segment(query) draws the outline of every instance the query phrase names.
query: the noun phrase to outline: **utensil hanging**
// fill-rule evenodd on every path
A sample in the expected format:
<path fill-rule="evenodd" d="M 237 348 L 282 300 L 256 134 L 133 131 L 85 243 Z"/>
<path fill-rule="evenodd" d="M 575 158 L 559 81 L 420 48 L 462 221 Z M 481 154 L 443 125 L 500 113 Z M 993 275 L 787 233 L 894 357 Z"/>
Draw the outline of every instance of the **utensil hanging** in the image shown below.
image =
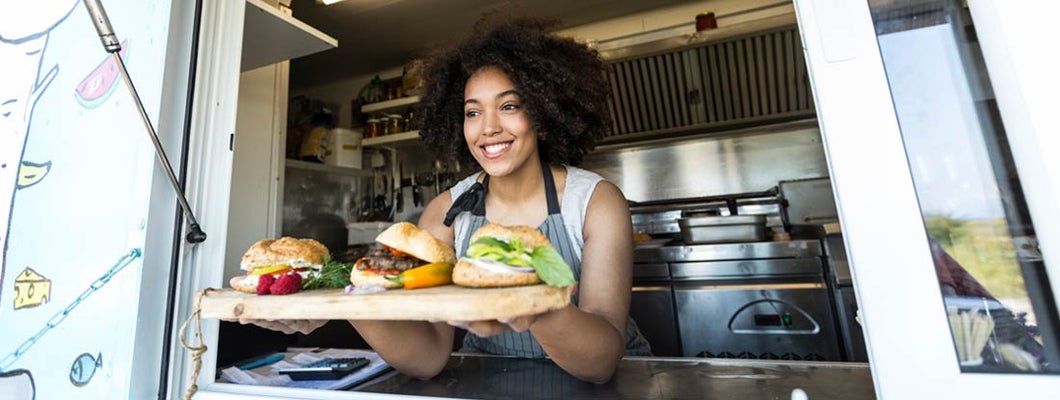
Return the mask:
<path fill-rule="evenodd" d="M 974 366 L 983 364 L 982 353 L 990 337 L 993 333 L 994 323 L 993 319 L 977 308 L 963 311 L 953 307 L 947 309 L 948 318 L 954 338 L 954 342 L 957 350 L 959 363 L 963 366 Z"/>

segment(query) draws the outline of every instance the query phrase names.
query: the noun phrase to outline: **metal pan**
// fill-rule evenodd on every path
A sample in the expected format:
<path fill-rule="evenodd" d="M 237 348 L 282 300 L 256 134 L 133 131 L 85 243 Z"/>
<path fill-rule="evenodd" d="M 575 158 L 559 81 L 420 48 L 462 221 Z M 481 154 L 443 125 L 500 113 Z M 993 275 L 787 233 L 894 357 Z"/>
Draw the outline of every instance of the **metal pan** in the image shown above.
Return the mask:
<path fill-rule="evenodd" d="M 716 216 L 685 218 L 678 218 L 683 243 L 688 244 L 765 241 L 768 237 L 768 231 L 766 227 L 766 217 L 762 215 L 736 215 L 734 216 Z"/>

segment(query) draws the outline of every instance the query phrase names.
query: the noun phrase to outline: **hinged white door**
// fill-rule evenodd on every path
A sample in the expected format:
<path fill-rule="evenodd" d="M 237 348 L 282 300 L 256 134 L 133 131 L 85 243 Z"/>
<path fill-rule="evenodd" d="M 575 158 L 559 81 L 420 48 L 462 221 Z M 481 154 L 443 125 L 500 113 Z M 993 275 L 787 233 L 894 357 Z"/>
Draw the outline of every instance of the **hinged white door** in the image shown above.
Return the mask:
<path fill-rule="evenodd" d="M 1055 59 L 1048 35 L 1042 35 L 1058 8 L 1055 3 L 924 0 L 796 0 L 796 7 L 861 311 L 877 393 L 884 399 L 938 398 L 1060 398 L 1060 357 L 1056 293 L 1060 277 L 1060 216 L 1056 194 L 1060 193 L 1057 161 L 1048 157 L 1057 147 L 1057 126 L 1044 93 L 1056 94 L 1056 79 L 1039 66 Z"/>

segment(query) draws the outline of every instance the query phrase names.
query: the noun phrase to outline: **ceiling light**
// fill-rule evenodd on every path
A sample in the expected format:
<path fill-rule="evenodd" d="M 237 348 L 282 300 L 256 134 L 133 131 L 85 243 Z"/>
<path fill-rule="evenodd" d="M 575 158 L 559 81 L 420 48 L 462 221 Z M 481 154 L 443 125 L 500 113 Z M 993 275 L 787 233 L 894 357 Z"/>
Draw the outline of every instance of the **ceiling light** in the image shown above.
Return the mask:
<path fill-rule="evenodd" d="M 316 0 L 317 4 L 330 5 L 344 0 Z"/>

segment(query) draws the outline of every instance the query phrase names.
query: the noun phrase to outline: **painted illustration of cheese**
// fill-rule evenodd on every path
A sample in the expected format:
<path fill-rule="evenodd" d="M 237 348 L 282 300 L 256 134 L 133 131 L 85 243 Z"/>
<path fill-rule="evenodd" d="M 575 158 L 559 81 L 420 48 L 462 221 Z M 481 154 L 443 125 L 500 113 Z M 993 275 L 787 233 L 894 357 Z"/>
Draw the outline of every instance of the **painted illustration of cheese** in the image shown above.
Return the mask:
<path fill-rule="evenodd" d="M 35 307 L 45 303 L 50 299 L 51 281 L 27 267 L 15 279 L 15 289 L 14 309 L 19 309 L 29 307 Z"/>

